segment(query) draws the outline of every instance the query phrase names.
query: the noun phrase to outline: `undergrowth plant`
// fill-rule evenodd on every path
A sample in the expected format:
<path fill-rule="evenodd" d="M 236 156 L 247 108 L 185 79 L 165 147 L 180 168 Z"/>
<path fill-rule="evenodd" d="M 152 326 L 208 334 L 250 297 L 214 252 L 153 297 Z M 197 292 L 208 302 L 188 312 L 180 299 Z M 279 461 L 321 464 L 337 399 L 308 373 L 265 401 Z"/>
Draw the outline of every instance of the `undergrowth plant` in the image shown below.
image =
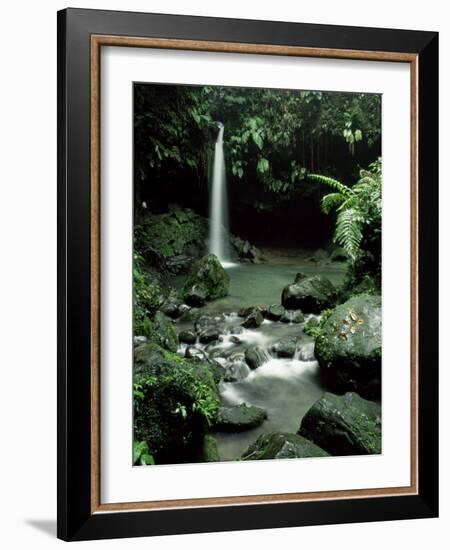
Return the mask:
<path fill-rule="evenodd" d="M 371 241 L 380 239 L 381 235 L 382 184 L 381 167 L 381 158 L 369 165 L 369 170 L 360 170 L 360 178 L 352 188 L 332 178 L 318 174 L 308 174 L 309 178 L 324 184 L 334 191 L 324 196 L 321 202 L 322 210 L 327 214 L 335 208 L 337 214 L 334 241 L 344 248 L 350 260 L 354 263 L 361 254 L 363 240 Z"/>

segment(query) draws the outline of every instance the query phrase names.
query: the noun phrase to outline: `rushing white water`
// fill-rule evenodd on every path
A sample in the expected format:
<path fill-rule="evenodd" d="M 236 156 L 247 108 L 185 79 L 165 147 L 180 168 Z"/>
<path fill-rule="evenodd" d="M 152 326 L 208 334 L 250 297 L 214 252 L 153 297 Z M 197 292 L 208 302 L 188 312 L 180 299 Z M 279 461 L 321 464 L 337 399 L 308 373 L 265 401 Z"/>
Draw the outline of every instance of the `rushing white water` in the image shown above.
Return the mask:
<path fill-rule="evenodd" d="M 215 146 L 212 185 L 211 184 L 210 217 L 209 248 L 210 253 L 215 254 L 221 263 L 226 266 L 230 264 L 229 259 L 228 232 L 228 206 L 226 184 L 226 178 L 223 145 L 223 139 L 224 127 L 221 122 L 217 122 L 219 130 Z"/>

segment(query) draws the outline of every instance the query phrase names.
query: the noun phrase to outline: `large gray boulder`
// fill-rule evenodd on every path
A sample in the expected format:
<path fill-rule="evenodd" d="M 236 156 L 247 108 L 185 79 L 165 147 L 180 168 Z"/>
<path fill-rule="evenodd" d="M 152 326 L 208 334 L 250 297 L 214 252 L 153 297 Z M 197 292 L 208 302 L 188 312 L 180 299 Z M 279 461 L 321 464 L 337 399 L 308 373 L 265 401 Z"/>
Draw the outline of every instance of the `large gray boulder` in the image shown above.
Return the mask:
<path fill-rule="evenodd" d="M 274 432 L 273 433 L 263 434 L 248 448 L 242 456 L 242 460 L 261 460 L 272 459 L 322 457 L 329 456 L 328 453 L 312 442 L 305 438 L 297 434 Z"/>
<path fill-rule="evenodd" d="M 382 347 L 381 312 L 381 296 L 359 295 L 336 307 L 321 329 L 315 344 L 315 354 L 324 375 L 325 383 L 335 392 L 355 391 L 364 397 L 375 399 L 380 398 L 381 388 L 381 357 Z"/>
<path fill-rule="evenodd" d="M 234 432 L 243 431 L 254 428 L 262 424 L 267 417 L 267 412 L 262 408 L 253 406 L 249 406 L 244 403 L 240 405 L 228 407 L 222 407 L 219 409 L 219 413 L 215 429 L 219 431 Z"/>
<path fill-rule="evenodd" d="M 208 301 L 227 296 L 229 290 L 230 278 L 228 274 L 222 266 L 218 258 L 213 254 L 209 254 L 194 262 L 185 282 L 181 293 L 184 301 L 191 306 L 202 306 Z"/>
<path fill-rule="evenodd" d="M 315 443 L 332 455 L 336 456 L 343 455 L 364 455 L 381 453 L 381 409 L 379 404 L 363 399 L 357 393 L 349 392 L 342 396 L 327 393 L 312 406 L 303 418 L 298 433 Z"/>
<path fill-rule="evenodd" d="M 330 281 L 322 275 L 306 276 L 302 274 L 298 274 L 294 282 L 283 289 L 282 294 L 282 304 L 286 309 L 291 310 L 301 309 L 304 313 L 319 313 L 324 309 L 331 307 L 336 303 L 337 294 L 336 289 Z"/>

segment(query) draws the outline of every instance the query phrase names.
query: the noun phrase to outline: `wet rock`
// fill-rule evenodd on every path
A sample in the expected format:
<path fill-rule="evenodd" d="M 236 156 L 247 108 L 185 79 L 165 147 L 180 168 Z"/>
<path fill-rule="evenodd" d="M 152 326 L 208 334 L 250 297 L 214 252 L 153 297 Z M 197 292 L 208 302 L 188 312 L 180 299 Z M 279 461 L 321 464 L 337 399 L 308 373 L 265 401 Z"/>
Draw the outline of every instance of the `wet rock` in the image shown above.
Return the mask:
<path fill-rule="evenodd" d="M 321 275 L 314 275 L 314 276 L 303 278 L 285 287 L 282 293 L 282 303 L 285 308 L 293 310 L 300 309 L 304 312 L 311 313 L 319 313 L 324 309 L 331 307 L 335 304 L 337 296 L 336 288 L 332 284 L 327 278 Z"/>
<path fill-rule="evenodd" d="M 243 431 L 254 428 L 262 424 L 267 417 L 267 412 L 260 407 L 248 406 L 244 403 L 238 406 L 224 407 L 220 407 L 218 418 L 215 427 L 216 430 L 221 431 L 234 432 Z"/>
<path fill-rule="evenodd" d="M 217 328 L 211 327 L 206 329 L 199 333 L 199 341 L 204 344 L 207 344 L 218 340 L 220 335 L 219 331 Z"/>
<path fill-rule="evenodd" d="M 294 283 L 298 283 L 304 279 L 308 278 L 308 275 L 305 274 L 301 272 L 297 272 L 297 273 L 294 279 Z"/>
<path fill-rule="evenodd" d="M 324 264 L 328 262 L 329 258 L 329 256 L 327 252 L 323 249 L 319 249 L 314 252 L 313 256 L 309 258 L 309 260 L 315 263 Z"/>
<path fill-rule="evenodd" d="M 241 340 L 237 336 L 233 335 L 231 336 L 230 337 L 230 342 L 231 342 L 235 344 L 241 344 Z"/>
<path fill-rule="evenodd" d="M 235 326 L 230 329 L 230 333 L 234 335 L 238 335 L 243 333 L 245 328 L 239 325 L 237 326 Z"/>
<path fill-rule="evenodd" d="M 271 350 L 277 357 L 282 358 L 293 358 L 295 354 L 297 347 L 298 342 L 297 337 L 287 336 L 282 338 L 274 344 L 272 346 Z"/>
<path fill-rule="evenodd" d="M 355 393 L 349 392 L 342 396 L 327 393 L 313 405 L 302 419 L 299 434 L 309 439 L 334 456 L 377 454 L 381 453 L 381 409 L 378 404 L 364 399 Z"/>
<path fill-rule="evenodd" d="M 208 358 L 207 354 L 202 350 L 193 346 L 188 346 L 185 351 L 185 357 L 195 362 L 207 362 Z"/>
<path fill-rule="evenodd" d="M 258 248 L 252 245 L 247 241 L 235 236 L 230 235 L 230 243 L 234 251 L 240 260 L 245 262 L 256 263 L 254 264 L 260 263 L 266 260 L 264 256 Z"/>
<path fill-rule="evenodd" d="M 203 304 L 208 301 L 227 296 L 229 288 L 230 278 L 215 255 L 210 254 L 194 262 L 182 290 L 182 298 L 189 306 L 198 306 Z"/>
<path fill-rule="evenodd" d="M 381 393 L 381 354 L 382 338 L 381 315 L 381 296 L 360 295 L 352 298 L 343 304 L 336 307 L 321 328 L 315 344 L 315 354 L 324 375 L 325 382 L 330 389 L 335 392 L 355 391 L 363 397 L 374 399 L 379 398 Z"/>
<path fill-rule="evenodd" d="M 181 314 L 180 308 L 181 302 L 179 301 L 169 301 L 167 302 L 161 306 L 160 310 L 167 316 L 173 319 L 174 319 L 178 318 Z"/>
<path fill-rule="evenodd" d="M 297 310 L 285 310 L 285 311 L 284 315 L 280 318 L 280 321 L 284 323 L 288 323 L 298 324 L 304 322 L 304 316 L 301 310 L 299 309 Z"/>
<path fill-rule="evenodd" d="M 179 333 L 178 338 L 179 342 L 182 343 L 191 344 L 195 344 L 197 338 L 195 332 L 186 330 Z"/>
<path fill-rule="evenodd" d="M 194 324 L 194 329 L 195 327 L 196 332 L 200 332 L 206 329 L 212 327 L 216 327 L 217 323 L 213 317 L 205 315 L 203 315 L 196 319 L 196 320 Z"/>
<path fill-rule="evenodd" d="M 342 247 L 338 247 L 332 250 L 330 257 L 333 262 L 344 262 L 348 260 L 348 256 L 344 249 Z"/>
<path fill-rule="evenodd" d="M 265 349 L 259 346 L 250 346 L 245 352 L 245 360 L 248 365 L 251 369 L 256 369 L 264 363 L 269 359 L 269 355 Z"/>
<path fill-rule="evenodd" d="M 252 308 L 252 309 L 246 317 L 244 321 L 241 323 L 243 327 L 248 328 L 257 328 L 263 323 L 264 319 L 261 312 L 258 308 Z"/>
<path fill-rule="evenodd" d="M 237 361 L 232 362 L 225 367 L 225 371 L 224 380 L 226 382 L 237 382 L 247 378 L 250 372 L 248 365 L 243 361 Z"/>
<path fill-rule="evenodd" d="M 283 318 L 286 313 L 286 311 L 284 307 L 280 304 L 272 304 L 267 309 L 265 315 L 266 318 L 273 321 L 279 321 Z"/>
<path fill-rule="evenodd" d="M 239 317 L 246 317 L 253 312 L 254 309 L 257 309 L 253 306 L 248 306 L 250 307 L 246 307 L 239 309 L 238 314 Z"/>
<path fill-rule="evenodd" d="M 294 356 L 298 346 L 299 340 L 296 336 L 285 336 L 273 344 L 271 349 L 273 354 L 281 358 L 288 359 L 292 359 Z"/>
<path fill-rule="evenodd" d="M 329 454 L 311 441 L 297 434 L 276 432 L 266 434 L 262 434 L 245 452 L 242 456 L 242 460 L 261 460 L 291 458 L 299 458 L 322 457 L 329 456 Z"/>

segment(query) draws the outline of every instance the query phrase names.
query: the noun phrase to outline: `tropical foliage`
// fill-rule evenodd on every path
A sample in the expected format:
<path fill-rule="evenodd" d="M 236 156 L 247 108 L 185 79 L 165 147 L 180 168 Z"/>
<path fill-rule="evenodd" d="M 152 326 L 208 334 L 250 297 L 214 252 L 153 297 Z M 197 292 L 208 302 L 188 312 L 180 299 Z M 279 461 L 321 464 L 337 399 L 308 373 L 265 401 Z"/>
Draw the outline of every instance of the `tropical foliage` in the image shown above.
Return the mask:
<path fill-rule="evenodd" d="M 360 170 L 360 177 L 356 184 L 350 187 L 332 178 L 317 174 L 309 174 L 308 178 L 319 182 L 331 188 L 333 192 L 324 196 L 321 203 L 322 208 L 325 213 L 329 213 L 333 209 L 337 211 L 336 226 L 334 238 L 335 242 L 342 246 L 351 260 L 355 262 L 361 254 L 363 239 L 367 241 L 379 241 L 381 236 L 381 210 L 382 206 L 381 193 L 382 186 L 381 169 L 381 158 L 369 165 L 369 170 Z"/>
<path fill-rule="evenodd" d="M 379 151 L 381 112 L 381 97 L 375 94 L 241 88 L 147 85 L 137 85 L 135 89 L 135 175 L 137 199 L 157 201 L 159 195 L 170 192 L 170 188 L 207 187 L 215 128 L 214 120 L 226 122 L 224 138 L 228 174 L 231 187 L 236 189 L 259 211 L 276 208 L 281 203 L 316 192 L 315 188 L 305 183 L 306 172 L 324 172 L 341 179 L 355 178 L 354 166 L 364 165 L 374 158 L 373 151 Z"/>

